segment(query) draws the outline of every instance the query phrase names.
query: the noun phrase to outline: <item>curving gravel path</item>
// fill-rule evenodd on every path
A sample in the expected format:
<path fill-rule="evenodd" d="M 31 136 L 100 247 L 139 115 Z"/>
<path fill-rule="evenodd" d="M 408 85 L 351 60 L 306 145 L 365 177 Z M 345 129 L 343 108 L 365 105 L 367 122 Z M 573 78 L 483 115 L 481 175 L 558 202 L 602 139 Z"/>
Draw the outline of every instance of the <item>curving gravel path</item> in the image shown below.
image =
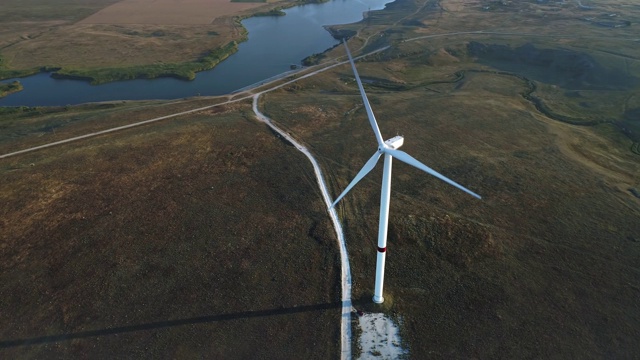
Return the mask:
<path fill-rule="evenodd" d="M 328 209 L 329 214 L 334 226 L 340 247 L 342 290 L 341 340 L 341 359 L 351 359 L 351 339 L 352 335 L 351 326 L 351 315 L 352 311 L 351 292 L 352 282 L 350 268 L 344 235 L 341 224 L 338 218 L 335 208 L 331 208 L 332 200 L 330 196 L 319 165 L 316 160 L 307 148 L 302 145 L 286 132 L 280 129 L 273 124 L 270 118 L 260 112 L 258 108 L 258 102 L 259 96 L 263 93 L 259 93 L 253 96 L 253 110 L 258 120 L 266 124 L 288 141 L 307 157 L 313 166 L 317 181 L 324 201 Z"/>

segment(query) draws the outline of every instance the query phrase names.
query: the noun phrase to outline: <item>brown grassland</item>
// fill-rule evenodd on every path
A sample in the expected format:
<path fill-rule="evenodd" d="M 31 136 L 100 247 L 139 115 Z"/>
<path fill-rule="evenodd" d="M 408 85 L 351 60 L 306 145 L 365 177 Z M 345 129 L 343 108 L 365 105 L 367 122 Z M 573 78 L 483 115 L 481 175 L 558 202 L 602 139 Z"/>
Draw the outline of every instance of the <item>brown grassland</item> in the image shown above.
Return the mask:
<path fill-rule="evenodd" d="M 598 132 L 564 125 L 537 114 L 533 106 L 517 96 L 523 84 L 508 77 L 477 75 L 468 77 L 461 88 L 454 84 L 437 86 L 438 94 L 423 87 L 399 92 L 368 90 L 384 135 L 406 134 L 404 150 L 485 197 L 479 202 L 397 161 L 394 167 L 385 296 L 393 301 L 390 311 L 402 319 L 402 334 L 415 358 L 575 357 L 630 356 L 638 350 L 635 340 L 639 330 L 637 297 L 640 221 L 640 201 L 627 191 L 628 186 L 638 186 L 638 156 L 629 151 L 629 140 L 618 136 L 619 144 L 602 138 Z M 347 88 L 342 81 L 350 77 L 347 66 L 330 81 L 301 83 L 296 89 L 266 96 L 264 110 L 292 133 L 300 135 L 319 157 L 333 184 L 333 194 L 339 194 L 376 147 L 353 83 Z M 368 303 L 373 290 L 380 174 L 378 168 L 344 200 L 340 210 L 344 221 L 354 279 L 354 298 Z M 363 75 L 380 74 L 388 63 L 373 63 L 360 66 Z M 390 75 L 398 78 L 397 70 Z"/>
<path fill-rule="evenodd" d="M 183 24 L 196 24 L 203 25 L 210 24 L 214 19 L 225 16 L 235 15 L 248 9 L 265 5 L 261 2 L 232 2 L 228 0 L 148 0 L 144 1 L 134 0 L 122 0 L 80 21 L 84 24 L 153 24 L 160 25 Z"/>
<path fill-rule="evenodd" d="M 304 357 L 332 357 L 339 350 L 339 262 L 333 234 L 309 164 L 297 153 L 248 116 L 249 104 L 220 107 L 189 117 L 140 128 L 115 136 L 98 138 L 73 146 L 2 161 L 2 213 L 0 291 L 1 353 L 3 358 L 80 357 L 157 357 L 282 358 L 294 353 Z M 147 114 L 117 108 L 103 111 L 88 121 L 72 124 L 86 130 L 97 123 L 128 115 L 130 121 Z M 9 339 L 40 343 L 35 346 L 5 348 Z M 64 126 L 55 133 L 46 130 L 44 137 L 69 136 Z M 56 342 L 46 336 L 57 336 L 68 341 Z M 298 336 L 314 328 L 312 336 Z"/>
<path fill-rule="evenodd" d="M 354 25 L 337 27 L 359 32 L 350 42 L 352 49 L 394 44 L 393 49 L 358 64 L 383 133 L 388 137 L 398 134 L 406 135 L 404 150 L 484 196 L 481 202 L 396 161 L 394 167 L 385 295 L 392 303 L 386 308 L 402 322 L 402 335 L 414 358 L 631 358 L 640 351 L 636 340 L 640 334 L 640 209 L 640 158 L 637 149 L 640 133 L 637 112 L 640 107 L 640 68 L 636 34 L 629 27 L 611 28 L 583 21 L 578 6 L 554 6 L 533 1 L 507 4 L 451 1 L 416 3 L 400 2 L 370 16 L 364 29 Z M 340 193 L 376 148 L 350 69 L 344 66 L 331 76 L 315 77 L 264 97 L 264 110 L 283 127 L 300 137 L 319 156 L 336 194 Z M 376 170 L 352 191 L 341 206 L 354 278 L 354 298 L 367 304 L 373 291 L 381 169 Z M 397 44 L 398 40 L 431 34 L 487 29 L 486 24 L 499 24 L 488 29 L 513 35 L 455 35 Z M 622 13 L 625 4 L 609 0 L 596 12 Z M 624 16 L 637 22 L 637 8 Z M 328 58 L 343 54 L 339 47 Z"/>
<path fill-rule="evenodd" d="M 390 43 L 391 49 L 357 63 L 384 136 L 406 135 L 405 151 L 484 197 L 479 201 L 401 163 L 394 162 L 384 310 L 400 322 L 402 338 L 412 358 L 466 359 L 471 358 L 632 358 L 640 352 L 640 130 L 640 56 L 633 28 L 640 18 L 640 7 L 615 0 L 598 2 L 596 9 L 581 9 L 578 5 L 531 1 L 518 2 L 402 0 L 369 15 L 365 22 L 334 28 L 356 34 L 348 41 L 352 49 L 372 50 Z M 0 161 L 0 357 L 133 357 L 337 358 L 339 349 L 339 267 L 337 243 L 307 159 L 254 120 L 249 103 L 240 103 Z M 376 148 L 350 68 L 345 65 L 261 96 L 261 110 L 311 149 L 321 165 L 334 196 L 340 193 Z M 7 110 L 0 114 L 0 154 L 223 100 L 206 98 L 172 103 L 148 102 Z M 381 170 L 379 166 L 338 205 L 349 248 L 355 303 L 369 312 L 381 310 L 372 305 Z M 502 33 L 462 34 L 403 41 L 420 36 L 480 30 Z M 345 55 L 340 46 L 325 55 L 328 60 Z"/>

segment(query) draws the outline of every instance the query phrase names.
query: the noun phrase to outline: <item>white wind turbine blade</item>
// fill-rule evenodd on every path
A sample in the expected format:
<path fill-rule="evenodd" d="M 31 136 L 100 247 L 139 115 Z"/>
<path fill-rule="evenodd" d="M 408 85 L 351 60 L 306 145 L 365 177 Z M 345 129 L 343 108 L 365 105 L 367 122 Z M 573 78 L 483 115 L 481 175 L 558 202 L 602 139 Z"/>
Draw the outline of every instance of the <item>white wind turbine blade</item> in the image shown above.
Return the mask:
<path fill-rule="evenodd" d="M 423 164 L 408 154 L 402 151 L 398 150 L 389 149 L 385 149 L 386 153 L 399 160 L 417 168 L 426 172 L 458 188 L 479 199 L 482 198 L 477 194 L 450 179 L 446 177 L 434 170 Z"/>
<path fill-rule="evenodd" d="M 376 120 L 367 97 L 365 92 L 354 62 L 345 39 L 343 39 L 347 54 L 351 64 L 363 101 L 370 124 L 373 130 L 378 143 L 379 147 L 382 147 L 384 141 L 383 139 Z"/>
<path fill-rule="evenodd" d="M 380 151 L 376 151 L 376 153 L 371 157 L 352 181 L 337 199 L 332 203 L 331 208 L 335 207 L 335 206 L 356 184 L 374 168 L 377 162 L 381 155 Z"/>

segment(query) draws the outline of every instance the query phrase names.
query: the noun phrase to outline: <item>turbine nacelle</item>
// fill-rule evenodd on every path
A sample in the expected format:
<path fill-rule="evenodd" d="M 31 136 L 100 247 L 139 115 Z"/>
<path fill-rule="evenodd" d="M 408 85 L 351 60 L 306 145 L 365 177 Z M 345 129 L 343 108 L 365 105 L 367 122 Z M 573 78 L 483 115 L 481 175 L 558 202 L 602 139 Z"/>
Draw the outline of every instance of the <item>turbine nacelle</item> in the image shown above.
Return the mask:
<path fill-rule="evenodd" d="M 385 141 L 384 143 L 385 147 L 389 148 L 393 150 L 400 148 L 403 145 L 404 141 L 404 137 L 399 135 Z"/>
<path fill-rule="evenodd" d="M 362 168 L 342 193 L 336 198 L 330 208 L 334 208 L 339 201 L 365 176 L 375 167 L 380 157 L 384 154 L 384 163 L 381 194 L 379 231 L 378 238 L 376 272 L 376 280 L 373 301 L 381 304 L 384 300 L 382 295 L 383 289 L 385 260 L 390 198 L 391 176 L 391 165 L 394 158 L 425 172 L 473 196 L 479 199 L 479 195 L 473 192 L 425 165 L 408 154 L 398 149 L 404 144 L 404 137 L 396 136 L 384 141 L 364 89 L 345 39 L 343 39 L 346 50 L 363 102 L 369 121 L 377 141 L 378 149 Z"/>

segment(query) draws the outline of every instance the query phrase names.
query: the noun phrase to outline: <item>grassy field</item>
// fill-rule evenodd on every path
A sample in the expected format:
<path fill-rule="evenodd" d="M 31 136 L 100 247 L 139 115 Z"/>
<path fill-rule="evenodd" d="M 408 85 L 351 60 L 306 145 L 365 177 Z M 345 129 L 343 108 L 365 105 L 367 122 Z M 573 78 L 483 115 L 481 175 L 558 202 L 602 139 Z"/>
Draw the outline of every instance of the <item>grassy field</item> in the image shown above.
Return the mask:
<path fill-rule="evenodd" d="M 332 358 L 339 348 L 339 263 L 335 240 L 311 171 L 303 157 L 271 135 L 263 126 L 246 117 L 251 108 L 247 104 L 217 108 L 200 114 L 81 143 L 2 162 L 1 212 L 2 216 L 0 302 L 1 316 L 0 352 L 3 358 L 48 357 L 147 356 L 246 358 L 283 358 L 292 353 L 308 358 Z M 129 105 L 98 109 L 71 108 L 56 115 L 62 123 L 82 116 L 80 121 L 46 131 L 41 137 L 68 137 L 67 129 L 115 125 L 123 115 L 131 121 L 154 112 L 173 111 L 182 107 L 139 104 L 146 112 Z M 22 120 L 41 128 L 49 125 L 54 114 L 32 115 Z M 21 134 L 24 142 L 38 133 Z"/>
<path fill-rule="evenodd" d="M 56 22 L 73 23 L 83 19 L 92 14 L 121 0 L 59 0 L 54 3 L 49 1 L 35 0 L 3 0 L 3 10 L 0 19 L 3 24 L 17 22 Z"/>
<path fill-rule="evenodd" d="M 204 55 L 195 61 L 178 64 L 164 64 L 143 65 L 111 68 L 89 69 L 62 69 L 55 72 L 52 76 L 57 78 L 87 80 L 96 85 L 116 81 L 145 78 L 149 79 L 163 77 L 172 77 L 184 80 L 194 80 L 197 72 L 211 69 L 237 51 L 238 45 L 235 41 L 231 42 L 223 46 Z"/>
<path fill-rule="evenodd" d="M 404 150 L 484 197 L 480 202 L 397 161 L 394 170 L 385 295 L 390 301 L 385 311 L 401 319 L 402 333 L 413 358 L 630 358 L 640 351 L 635 341 L 640 334 L 638 271 L 640 264 L 640 168 L 637 153 L 638 123 L 636 113 L 640 91 L 637 47 L 633 47 L 633 34 L 628 28 L 606 29 L 580 20 L 573 7 L 541 15 L 542 4 L 520 2 L 521 8 L 500 9 L 506 31 L 529 35 L 461 35 L 399 43 L 402 39 L 448 31 L 479 30 L 497 14 L 468 3 L 443 1 L 438 9 L 431 2 L 394 4 L 388 12 L 374 12 L 364 24 L 339 27 L 358 32 L 351 42 L 352 49 L 394 44 L 390 50 L 357 64 L 384 136 L 406 135 Z M 375 140 L 367 121 L 349 68 L 344 66 L 329 76 L 301 82 L 265 97 L 263 110 L 293 134 L 297 134 L 321 159 L 337 196 L 375 150 Z M 341 204 L 354 280 L 354 298 L 373 311 L 370 298 L 373 291 L 381 169 L 377 168 Z M 605 10 L 621 13 L 612 0 Z M 564 27 L 573 29 L 573 37 L 557 30 Z M 339 47 L 326 58 L 343 55 Z M 637 20 L 637 13 L 629 12 L 624 15 Z M 389 23 L 399 26 L 385 30 Z"/>
<path fill-rule="evenodd" d="M 640 9 L 617 1 L 598 2 L 597 9 L 586 10 L 573 3 L 439 1 L 401 1 L 369 15 L 363 23 L 335 28 L 355 35 L 348 41 L 354 52 L 392 44 L 391 49 L 357 63 L 384 136 L 406 135 L 403 150 L 483 196 L 481 202 L 397 161 L 394 165 L 384 311 L 400 320 L 402 336 L 412 358 L 632 358 L 639 352 L 640 324 L 640 165 L 639 158 L 640 60 L 634 28 Z M 245 358 L 336 358 L 339 350 L 339 266 L 336 242 L 307 159 L 253 120 L 249 104 L 243 103 L 0 161 L 0 217 L 0 323 L 0 357 L 108 357 L 147 356 Z M 343 66 L 263 96 L 260 108 L 317 155 L 334 196 L 340 193 L 376 148 L 349 66 Z M 142 102 L 108 103 L 62 108 L 17 108 L 0 110 L 0 154 L 220 101 L 206 98 L 172 103 Z M 371 311 L 381 170 L 377 168 L 342 201 L 339 211 L 345 227 L 357 306 Z M 583 18 L 615 13 L 633 26 L 613 28 Z M 415 37 L 491 29 L 491 34 L 457 34 L 406 41 Z M 339 46 L 323 56 L 325 62 L 345 54 Z"/>
<path fill-rule="evenodd" d="M 371 101 L 384 135 L 405 134 L 405 151 L 484 196 L 481 202 L 402 164 L 394 165 L 394 171 L 385 297 L 393 300 L 388 311 L 402 319 L 403 337 L 416 359 L 428 355 L 435 358 L 630 357 L 639 350 L 634 342 L 640 331 L 637 284 L 639 263 L 640 201 L 626 189 L 639 186 L 637 156 L 628 150 L 632 142 L 617 131 L 602 137 L 609 129 L 573 127 L 539 114 L 519 93 L 525 88 L 519 78 L 481 73 L 469 75 L 459 82 L 420 86 L 400 92 L 368 86 Z M 320 157 L 337 196 L 375 149 L 375 142 L 347 67 L 343 67 L 330 79 L 309 81 L 266 97 L 264 110 L 294 134 L 298 134 Z M 354 281 L 354 298 L 368 303 L 373 290 L 380 175 L 379 168 L 349 195 L 340 210 L 346 229 Z M 421 56 L 395 61 L 358 64 L 364 79 L 382 78 L 411 83 L 421 71 L 426 82 L 450 78 L 448 70 L 421 68 L 415 63 L 426 60 Z M 402 68 L 412 75 L 403 76 Z"/>

